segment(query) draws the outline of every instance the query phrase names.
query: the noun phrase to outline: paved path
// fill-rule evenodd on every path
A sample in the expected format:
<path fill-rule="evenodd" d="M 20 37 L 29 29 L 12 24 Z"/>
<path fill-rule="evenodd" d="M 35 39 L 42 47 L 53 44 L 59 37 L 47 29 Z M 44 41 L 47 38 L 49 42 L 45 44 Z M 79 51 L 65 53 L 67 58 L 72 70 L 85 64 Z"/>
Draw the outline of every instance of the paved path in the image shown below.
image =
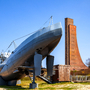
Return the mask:
<path fill-rule="evenodd" d="M 0 88 L 0 90 L 6 90 L 8 89 L 2 88 Z"/>

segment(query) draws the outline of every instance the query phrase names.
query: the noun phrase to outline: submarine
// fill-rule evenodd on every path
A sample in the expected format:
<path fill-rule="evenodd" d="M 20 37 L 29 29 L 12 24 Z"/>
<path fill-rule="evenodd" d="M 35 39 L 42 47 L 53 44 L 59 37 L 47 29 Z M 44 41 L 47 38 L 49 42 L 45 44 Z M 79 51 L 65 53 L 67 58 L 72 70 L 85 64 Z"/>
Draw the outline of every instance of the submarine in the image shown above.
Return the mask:
<path fill-rule="evenodd" d="M 62 36 L 62 27 L 60 22 L 55 24 L 54 24 L 47 27 L 45 27 L 41 29 L 40 29 L 34 33 L 21 43 L 12 53 L 5 61 L 0 64 L 0 85 L 11 85 L 12 87 L 13 83 L 16 83 L 16 81 L 23 78 L 27 75 L 29 75 L 29 72 L 33 72 L 34 77 L 33 78 L 34 80 L 35 76 L 39 76 L 41 73 L 41 65 L 42 61 L 46 56 L 47 62 L 47 70 L 48 76 L 51 76 L 52 74 L 53 68 L 54 56 L 50 55 L 50 54 L 58 44 Z"/>

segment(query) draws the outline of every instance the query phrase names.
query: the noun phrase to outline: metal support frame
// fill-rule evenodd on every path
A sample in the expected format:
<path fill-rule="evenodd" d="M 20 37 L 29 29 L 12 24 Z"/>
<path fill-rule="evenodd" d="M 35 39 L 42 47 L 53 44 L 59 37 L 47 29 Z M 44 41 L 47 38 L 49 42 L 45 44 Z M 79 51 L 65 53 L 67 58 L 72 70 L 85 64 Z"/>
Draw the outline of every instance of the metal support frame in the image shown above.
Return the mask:
<path fill-rule="evenodd" d="M 33 79 L 32 83 L 30 83 L 29 89 L 33 89 L 38 88 L 38 85 L 35 81 L 35 70 L 33 70 Z"/>
<path fill-rule="evenodd" d="M 33 75 L 33 82 L 31 83 L 35 83 L 35 70 L 34 68 Z"/>
<path fill-rule="evenodd" d="M 41 67 L 42 55 L 35 52 L 34 59 L 34 63 L 33 76 L 33 81 L 34 82 L 30 83 L 30 87 L 28 88 L 33 89 L 38 88 L 38 84 L 36 83 L 35 82 L 35 76 L 37 76 L 41 74 Z"/>
<path fill-rule="evenodd" d="M 52 76 L 53 74 L 53 66 L 54 60 L 54 56 L 48 55 L 46 59 L 47 72 L 47 76 Z"/>

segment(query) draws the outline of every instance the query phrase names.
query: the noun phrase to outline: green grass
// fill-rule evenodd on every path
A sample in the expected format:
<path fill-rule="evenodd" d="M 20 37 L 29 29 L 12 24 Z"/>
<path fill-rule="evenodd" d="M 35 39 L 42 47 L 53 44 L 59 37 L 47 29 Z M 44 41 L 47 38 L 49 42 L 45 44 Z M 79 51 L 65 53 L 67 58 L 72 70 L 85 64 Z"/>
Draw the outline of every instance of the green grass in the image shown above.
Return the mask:
<path fill-rule="evenodd" d="M 86 85 L 90 85 L 89 81 L 88 83 L 78 83 L 66 82 L 56 83 L 52 84 L 48 84 L 45 82 L 41 80 L 40 81 L 38 80 L 35 82 L 38 83 L 38 89 L 37 88 L 33 90 L 70 90 L 81 88 L 84 84 L 84 87 Z M 25 78 L 21 80 L 21 84 L 19 84 L 16 86 L 0 86 L 0 88 L 6 88 L 4 89 L 11 90 L 29 90 L 29 84 L 32 82 L 28 79 L 30 78 L 25 77 Z M 80 87 L 77 86 L 80 85 Z M 34 89 L 30 89 L 32 90 Z M 81 85 L 82 85 L 82 86 L 81 87 Z M 2 89 L 0 89 L 0 90 L 1 90 Z"/>

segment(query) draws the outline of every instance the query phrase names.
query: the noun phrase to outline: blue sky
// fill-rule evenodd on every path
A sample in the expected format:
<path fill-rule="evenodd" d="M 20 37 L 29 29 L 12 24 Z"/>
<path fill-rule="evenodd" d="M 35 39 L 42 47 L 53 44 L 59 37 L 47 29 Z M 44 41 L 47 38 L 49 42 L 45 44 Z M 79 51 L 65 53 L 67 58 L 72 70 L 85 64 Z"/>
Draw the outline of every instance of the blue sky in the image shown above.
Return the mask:
<path fill-rule="evenodd" d="M 6 50 L 6 49 L 13 40 L 18 38 L 22 36 L 32 32 L 38 30 L 51 15 L 53 16 L 53 23 L 61 22 L 63 29 L 63 34 L 60 42 L 58 45 L 51 54 L 55 56 L 55 59 L 54 64 L 64 64 L 65 62 L 65 27 L 64 20 L 66 17 L 74 19 L 74 25 L 78 26 L 77 27 L 77 37 L 78 45 L 80 52 L 81 57 L 84 63 L 85 63 L 86 59 L 90 58 L 90 26 L 90 0 L 0 0 L 0 53 L 2 50 Z M 21 39 L 15 42 L 18 45 L 26 38 L 22 39 Z M 10 49 L 11 52 L 14 48 L 14 46 L 13 45 Z M 43 66 L 45 66 L 45 59 L 43 62 Z M 49 21 L 48 23 L 44 26 L 48 26 L 49 25 Z"/>

